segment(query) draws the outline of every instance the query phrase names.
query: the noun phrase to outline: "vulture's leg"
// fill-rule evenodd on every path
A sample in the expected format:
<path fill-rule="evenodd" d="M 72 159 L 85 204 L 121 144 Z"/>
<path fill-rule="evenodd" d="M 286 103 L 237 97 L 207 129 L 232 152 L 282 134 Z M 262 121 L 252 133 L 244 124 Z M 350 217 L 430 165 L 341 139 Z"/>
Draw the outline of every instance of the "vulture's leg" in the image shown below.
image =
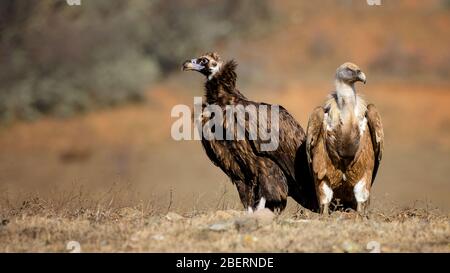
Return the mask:
<path fill-rule="evenodd" d="M 260 197 L 262 198 L 260 199 L 256 209 L 257 211 L 259 210 L 263 210 L 265 207 L 266 203 L 266 199 L 264 197 Z"/>
<path fill-rule="evenodd" d="M 288 193 L 287 180 L 282 171 L 278 166 L 274 164 L 270 167 L 265 169 L 265 171 L 259 172 L 258 177 L 258 184 L 259 188 L 257 194 L 260 199 L 258 204 L 257 209 L 267 208 L 274 212 L 277 211 L 282 211 L 286 206 Z"/>
<path fill-rule="evenodd" d="M 331 201 L 333 197 L 333 191 L 327 182 L 323 181 L 319 183 L 318 191 L 320 207 L 320 213 L 324 215 L 328 215 L 329 213 L 329 206 Z"/>
<path fill-rule="evenodd" d="M 320 214 L 325 215 L 325 216 L 329 215 L 329 203 L 324 203 L 326 204 L 321 204 L 320 210 Z"/>
<path fill-rule="evenodd" d="M 356 184 L 353 189 L 355 198 L 357 202 L 357 212 L 363 215 L 365 214 L 368 203 L 369 197 L 369 191 L 368 187 L 370 186 L 370 183 L 366 183 L 367 179 L 364 178 L 359 181 Z"/>
<path fill-rule="evenodd" d="M 246 210 L 250 213 L 254 212 L 253 211 L 253 201 L 252 203 L 253 197 L 253 191 L 250 185 L 245 184 L 245 182 L 240 180 L 234 181 L 235 186 L 236 185 L 241 202 Z"/>
<path fill-rule="evenodd" d="M 365 215 L 366 207 L 366 203 L 364 202 L 357 202 L 357 212 L 361 214 L 361 215 Z"/>

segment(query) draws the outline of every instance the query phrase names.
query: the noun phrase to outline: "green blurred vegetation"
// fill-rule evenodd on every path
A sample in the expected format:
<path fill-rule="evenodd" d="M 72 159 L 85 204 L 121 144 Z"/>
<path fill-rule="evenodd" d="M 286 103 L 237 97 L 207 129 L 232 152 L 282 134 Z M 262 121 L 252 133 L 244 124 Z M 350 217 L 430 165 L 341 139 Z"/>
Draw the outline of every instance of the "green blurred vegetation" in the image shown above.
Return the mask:
<path fill-rule="evenodd" d="M 272 14 L 269 2 L 260 0 L 228 1 L 195 0 L 189 1 L 161 0 L 138 0 L 122 1 L 100 0 L 83 0 L 81 6 L 68 6 L 65 0 L 1 0 L 0 5 L 0 110 L 0 122 L 9 122 L 19 119 L 32 120 L 44 115 L 52 115 L 64 117 L 100 107 L 112 106 L 126 102 L 143 100 L 145 88 L 166 76 L 172 71 L 179 68 L 179 63 L 188 56 L 211 48 L 213 44 L 224 43 L 237 35 L 247 35 L 252 32 L 256 32 L 270 21 Z"/>

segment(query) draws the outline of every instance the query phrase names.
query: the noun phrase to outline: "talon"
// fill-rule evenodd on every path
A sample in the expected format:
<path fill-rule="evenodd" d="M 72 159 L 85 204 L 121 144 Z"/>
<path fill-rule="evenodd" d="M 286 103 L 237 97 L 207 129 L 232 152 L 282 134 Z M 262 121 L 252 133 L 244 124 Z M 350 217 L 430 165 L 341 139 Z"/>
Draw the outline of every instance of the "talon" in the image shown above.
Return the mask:
<path fill-rule="evenodd" d="M 365 202 L 357 202 L 357 211 L 360 215 L 365 216 L 366 214 L 366 207 Z"/>
<path fill-rule="evenodd" d="M 322 204 L 321 206 L 320 213 L 323 215 L 328 216 L 329 214 L 329 203 L 325 203 L 327 204 Z"/>

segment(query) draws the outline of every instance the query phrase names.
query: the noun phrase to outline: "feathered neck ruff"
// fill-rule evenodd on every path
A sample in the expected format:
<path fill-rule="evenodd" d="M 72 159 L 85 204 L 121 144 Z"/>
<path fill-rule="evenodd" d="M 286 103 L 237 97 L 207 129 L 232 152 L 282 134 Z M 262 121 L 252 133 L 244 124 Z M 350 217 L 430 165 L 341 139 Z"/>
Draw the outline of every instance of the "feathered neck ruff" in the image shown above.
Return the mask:
<path fill-rule="evenodd" d="M 237 76 L 236 71 L 237 63 L 233 60 L 232 60 L 225 63 L 216 75 L 205 83 L 205 88 L 206 92 L 205 96 L 208 104 L 217 104 L 222 105 L 231 104 L 237 100 L 246 98 L 236 89 L 236 82 Z"/>

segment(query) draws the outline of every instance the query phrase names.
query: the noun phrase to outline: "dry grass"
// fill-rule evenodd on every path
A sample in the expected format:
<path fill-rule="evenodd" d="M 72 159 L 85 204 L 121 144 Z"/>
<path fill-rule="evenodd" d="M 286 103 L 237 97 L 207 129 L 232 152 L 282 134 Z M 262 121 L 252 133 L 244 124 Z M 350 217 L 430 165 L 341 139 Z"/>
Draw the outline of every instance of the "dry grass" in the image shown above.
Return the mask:
<path fill-rule="evenodd" d="M 35 198 L 24 201 L 19 206 L 3 205 L 0 215 L 0 252 L 69 252 L 66 248 L 68 242 L 75 241 L 80 242 L 82 252 L 369 252 L 368 243 L 372 241 L 379 242 L 381 252 L 450 252 L 450 227 L 448 215 L 443 214 L 436 210 L 427 208 L 398 208 L 382 213 L 376 209 L 370 213 L 368 218 L 362 218 L 354 212 L 335 212 L 329 217 L 322 217 L 316 214 L 301 210 L 290 209 L 279 216 L 273 218 L 269 213 L 258 216 L 250 216 L 245 212 L 233 209 L 190 212 L 181 215 L 173 212 L 155 211 L 151 205 L 138 204 L 134 206 L 122 206 L 108 198 L 94 201 L 81 198 L 78 193 L 71 196 L 64 195 L 65 203 Z"/>

